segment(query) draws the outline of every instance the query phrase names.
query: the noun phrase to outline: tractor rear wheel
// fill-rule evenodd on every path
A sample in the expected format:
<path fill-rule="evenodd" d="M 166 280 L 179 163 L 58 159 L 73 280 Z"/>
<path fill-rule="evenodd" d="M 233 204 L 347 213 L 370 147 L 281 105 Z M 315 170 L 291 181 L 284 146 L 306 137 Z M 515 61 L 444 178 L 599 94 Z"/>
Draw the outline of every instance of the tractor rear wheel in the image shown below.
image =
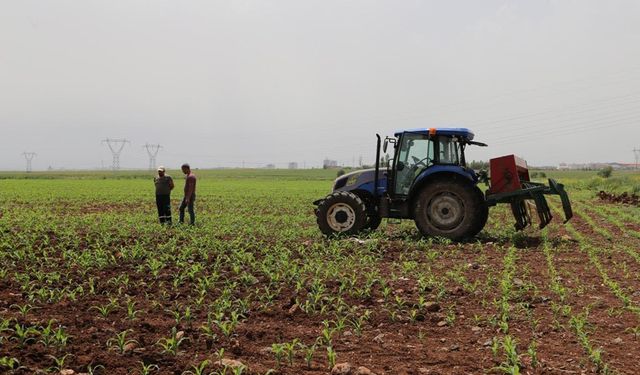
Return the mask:
<path fill-rule="evenodd" d="M 335 192 L 326 197 L 318 206 L 316 212 L 318 225 L 322 233 L 329 236 L 330 235 L 342 233 L 348 235 L 355 234 L 361 231 L 367 223 L 367 217 L 365 204 L 358 196 L 352 193 L 343 191 L 341 192 Z"/>
<path fill-rule="evenodd" d="M 424 187 L 419 193 L 415 202 L 414 217 L 416 226 L 424 236 L 440 236 L 455 240 L 460 240 L 472 237 L 481 231 L 485 224 L 488 216 L 488 209 L 483 196 L 478 194 L 474 185 L 459 178 L 437 180 Z"/>
<path fill-rule="evenodd" d="M 473 236 L 474 236 L 481 232 L 487 222 L 489 213 L 489 208 L 486 202 L 483 192 L 476 186 L 474 189 L 477 195 L 479 200 L 482 202 L 478 211 L 478 216 L 475 221 L 476 221 L 476 226 L 472 229 Z"/>

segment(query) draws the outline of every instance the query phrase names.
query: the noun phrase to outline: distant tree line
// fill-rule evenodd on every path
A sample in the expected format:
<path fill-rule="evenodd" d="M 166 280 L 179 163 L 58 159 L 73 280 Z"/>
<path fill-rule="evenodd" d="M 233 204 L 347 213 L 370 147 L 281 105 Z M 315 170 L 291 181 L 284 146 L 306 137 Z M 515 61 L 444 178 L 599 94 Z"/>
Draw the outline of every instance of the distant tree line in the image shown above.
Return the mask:
<path fill-rule="evenodd" d="M 485 161 L 480 161 L 472 160 L 471 162 L 467 163 L 467 167 L 468 167 L 474 170 L 488 170 L 489 168 L 489 162 Z"/>

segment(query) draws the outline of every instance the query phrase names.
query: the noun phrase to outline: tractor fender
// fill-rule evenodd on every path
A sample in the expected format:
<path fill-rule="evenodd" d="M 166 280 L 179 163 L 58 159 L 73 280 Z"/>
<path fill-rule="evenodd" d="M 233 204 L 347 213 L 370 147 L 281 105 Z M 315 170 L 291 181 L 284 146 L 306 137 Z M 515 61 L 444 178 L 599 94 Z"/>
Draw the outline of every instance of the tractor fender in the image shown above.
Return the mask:
<path fill-rule="evenodd" d="M 470 186 L 473 186 L 477 192 L 482 198 L 484 201 L 484 196 L 477 186 L 477 183 L 472 176 L 465 170 L 460 167 L 454 166 L 435 166 L 426 170 L 416 178 L 410 191 L 409 195 L 411 206 L 414 206 L 414 201 L 423 187 L 437 180 L 466 180 Z"/>

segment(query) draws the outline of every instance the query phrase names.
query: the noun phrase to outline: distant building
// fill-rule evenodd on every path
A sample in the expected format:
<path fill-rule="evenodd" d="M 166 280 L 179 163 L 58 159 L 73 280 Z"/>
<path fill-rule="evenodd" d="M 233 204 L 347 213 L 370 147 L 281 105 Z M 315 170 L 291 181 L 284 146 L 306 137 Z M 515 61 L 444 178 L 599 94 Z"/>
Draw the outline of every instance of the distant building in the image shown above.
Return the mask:
<path fill-rule="evenodd" d="M 288 165 L 288 169 L 298 169 L 298 163 L 296 162 L 290 162 Z"/>
<path fill-rule="evenodd" d="M 268 164 L 264 167 L 267 169 L 275 169 L 275 164 Z"/>
<path fill-rule="evenodd" d="M 560 163 L 558 167 L 559 170 L 599 170 L 609 166 L 616 170 L 629 170 L 634 169 L 635 165 L 631 163 L 607 162 L 609 163 L 594 162 L 590 163 L 570 163 L 572 164 L 564 163 Z"/>
<path fill-rule="evenodd" d="M 335 160 L 325 159 L 323 162 L 323 167 L 324 169 L 333 168 L 337 168 L 338 166 L 338 162 Z"/>

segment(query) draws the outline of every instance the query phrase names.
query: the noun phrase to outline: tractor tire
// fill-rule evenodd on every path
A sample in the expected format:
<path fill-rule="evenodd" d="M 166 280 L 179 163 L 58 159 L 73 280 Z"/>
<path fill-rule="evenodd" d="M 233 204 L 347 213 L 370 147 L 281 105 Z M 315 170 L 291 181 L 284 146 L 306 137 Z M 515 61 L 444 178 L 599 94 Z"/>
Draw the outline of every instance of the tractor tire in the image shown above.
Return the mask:
<path fill-rule="evenodd" d="M 480 207 L 478 211 L 478 216 L 476 220 L 476 225 L 472 231 L 473 235 L 471 237 L 475 236 L 482 231 L 486 224 L 488 220 L 489 212 L 489 208 L 486 202 L 485 197 L 482 191 L 476 186 L 474 189 L 481 203 Z"/>
<path fill-rule="evenodd" d="M 365 204 L 358 196 L 352 193 L 343 191 L 339 192 L 335 192 L 327 196 L 318 206 L 316 212 L 318 226 L 322 233 L 328 236 L 339 234 L 353 235 L 359 233 L 367 223 L 367 217 Z"/>
<path fill-rule="evenodd" d="M 377 215 L 371 215 L 367 216 L 367 219 L 365 224 L 363 228 L 365 230 L 374 231 L 378 228 L 382 221 L 382 219 L 379 215 L 375 214 Z"/>
<path fill-rule="evenodd" d="M 425 236 L 441 236 L 457 241 L 473 237 L 481 231 L 485 224 L 488 217 L 488 208 L 483 197 L 474 185 L 467 181 L 455 177 L 451 179 L 440 179 L 429 184 L 420 191 L 415 201 L 414 214 L 415 223 L 420 232 Z"/>

